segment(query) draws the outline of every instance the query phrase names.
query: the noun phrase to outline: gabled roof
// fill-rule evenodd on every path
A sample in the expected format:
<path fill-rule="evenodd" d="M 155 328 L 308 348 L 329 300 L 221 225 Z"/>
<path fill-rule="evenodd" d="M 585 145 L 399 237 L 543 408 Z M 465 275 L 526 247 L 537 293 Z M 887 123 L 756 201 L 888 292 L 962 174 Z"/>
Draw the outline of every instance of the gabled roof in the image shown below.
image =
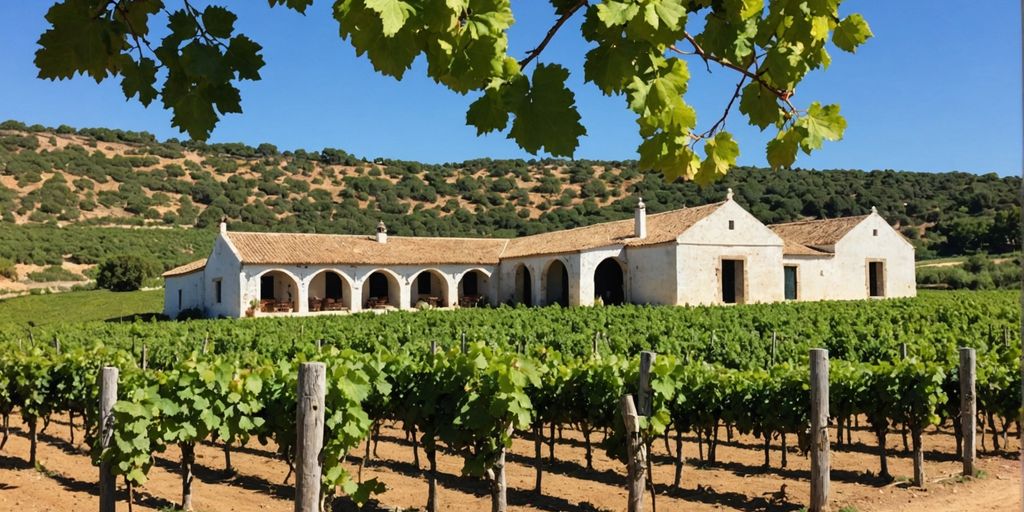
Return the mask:
<path fill-rule="evenodd" d="M 597 224 L 571 229 L 528 236 L 510 240 L 501 258 L 510 258 L 544 254 L 568 253 L 615 245 L 634 246 L 652 245 L 674 241 L 686 230 L 715 211 L 725 203 L 719 202 L 698 207 L 684 208 L 646 216 L 647 237 L 638 239 L 634 235 L 634 218 Z"/>
<path fill-rule="evenodd" d="M 237 251 L 243 264 L 285 264 L 294 265 L 311 264 L 316 265 L 339 264 L 396 265 L 411 264 L 496 264 L 503 249 L 508 241 L 503 239 L 389 236 L 386 243 L 378 243 L 374 237 L 352 235 L 278 233 L 227 232 L 225 235 Z"/>
<path fill-rule="evenodd" d="M 834 252 L 833 246 L 855 227 L 871 215 L 861 215 L 863 216 L 844 217 L 832 219 L 812 220 L 770 225 L 769 227 L 785 241 L 784 254 L 821 254 Z"/>
<path fill-rule="evenodd" d="M 386 243 L 378 243 L 375 237 L 356 235 L 232 232 L 224 233 L 244 264 L 328 265 L 333 264 L 395 265 L 454 264 L 497 264 L 500 259 L 534 255 L 576 252 L 614 245 L 637 246 L 651 245 L 673 241 L 687 229 L 719 208 L 723 202 L 692 208 L 685 208 L 647 216 L 647 236 L 641 239 L 634 237 L 634 219 L 628 219 L 512 239 L 388 236 Z"/>
<path fill-rule="evenodd" d="M 205 267 L 207 259 L 203 258 L 172 269 L 167 271 L 162 274 L 162 277 L 169 277 L 180 276 L 203 270 Z"/>

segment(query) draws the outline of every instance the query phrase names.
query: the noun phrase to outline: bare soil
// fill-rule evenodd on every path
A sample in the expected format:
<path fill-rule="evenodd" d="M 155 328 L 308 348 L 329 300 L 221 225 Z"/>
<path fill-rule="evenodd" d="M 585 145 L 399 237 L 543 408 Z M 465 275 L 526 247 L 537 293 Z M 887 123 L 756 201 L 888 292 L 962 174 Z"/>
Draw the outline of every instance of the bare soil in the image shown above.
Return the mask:
<path fill-rule="evenodd" d="M 909 454 L 903 452 L 899 432 L 888 435 L 890 470 L 896 481 L 884 482 L 875 477 L 879 462 L 872 434 L 864 430 L 854 431 L 853 445 L 833 448 L 831 494 L 833 511 L 846 506 L 858 511 L 913 511 L 946 512 L 972 510 L 1020 510 L 1021 469 L 1017 457 L 1019 442 L 1011 436 L 1008 451 L 981 454 L 978 466 L 984 473 L 981 478 L 961 480 L 952 433 L 932 430 L 925 436 L 927 488 L 915 488 L 906 483 L 913 471 Z M 807 503 L 809 460 L 790 447 L 787 468 L 781 468 L 779 442 L 773 443 L 770 467 L 764 469 L 762 443 L 751 436 L 735 436 L 731 443 L 721 428 L 717 463 L 700 463 L 695 439 L 684 437 L 685 464 L 681 488 L 674 488 L 672 459 L 660 439 L 652 446 L 658 510 L 798 510 Z M 534 494 L 534 444 L 532 439 L 518 437 L 507 460 L 510 511 L 625 511 L 624 467 L 594 447 L 594 470 L 586 470 L 582 435 L 567 428 L 555 447 L 555 463 L 548 462 L 548 445 L 543 445 L 543 495 Z M 26 464 L 30 444 L 18 419 L 12 417 L 12 437 L 0 456 L 0 511 L 36 512 L 96 507 L 97 472 L 82 447 L 70 445 L 67 420 L 55 420 L 40 438 L 38 471 Z M 272 457 L 274 446 L 262 446 L 253 440 L 247 447 L 234 449 L 231 456 L 236 475 L 225 477 L 223 449 L 208 444 L 198 447 L 194 502 L 198 511 L 291 511 L 294 477 L 284 485 L 288 465 Z M 413 450 L 399 427 L 385 425 L 376 452 L 363 471 L 363 478 L 379 478 L 389 489 L 378 497 L 380 508 L 421 510 L 426 501 L 425 458 L 420 450 L 421 467 L 413 465 Z M 489 510 L 488 486 L 481 480 L 460 476 L 461 458 L 444 453 L 438 455 L 440 509 L 448 511 Z M 180 500 L 181 485 L 177 470 L 177 449 L 158 455 L 148 483 L 136 491 L 136 511 L 167 510 Z M 354 475 L 364 451 L 361 446 L 348 459 Z M 127 510 L 122 486 L 118 510 Z M 82 439 L 79 425 L 76 442 Z"/>

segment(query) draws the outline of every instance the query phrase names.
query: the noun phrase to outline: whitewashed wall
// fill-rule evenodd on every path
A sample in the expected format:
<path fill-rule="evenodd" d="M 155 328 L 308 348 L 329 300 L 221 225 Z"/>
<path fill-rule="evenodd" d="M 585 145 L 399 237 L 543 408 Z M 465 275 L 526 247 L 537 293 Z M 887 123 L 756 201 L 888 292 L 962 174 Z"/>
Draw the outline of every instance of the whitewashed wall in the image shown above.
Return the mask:
<path fill-rule="evenodd" d="M 628 284 L 628 302 L 639 304 L 656 304 L 673 305 L 678 303 L 677 274 L 677 245 L 674 241 L 670 243 L 648 246 L 627 247 L 625 254 L 625 259 L 627 266 L 626 280 Z"/>
<path fill-rule="evenodd" d="M 182 311 L 193 308 L 204 310 L 204 271 L 201 269 L 191 273 L 165 278 L 163 314 L 172 319 L 176 318 Z M 179 303 L 179 295 L 181 300 Z"/>
<path fill-rule="evenodd" d="M 853 300 L 869 298 L 868 261 L 884 261 L 884 297 L 911 297 L 916 295 L 915 258 L 913 246 L 894 229 L 880 215 L 872 214 L 851 230 L 832 248 L 834 255 L 830 257 L 811 257 L 789 256 L 784 257 L 785 264 L 797 265 L 799 286 L 798 300 Z"/>
<path fill-rule="evenodd" d="M 884 261 L 885 273 L 885 281 L 884 285 L 885 297 L 908 297 L 916 295 L 914 248 L 908 241 L 877 214 L 872 214 L 854 228 L 836 244 L 834 261 L 836 278 L 832 283 L 829 293 L 831 299 L 862 299 L 868 297 L 868 277 L 867 264 L 869 260 Z"/>
<path fill-rule="evenodd" d="M 695 224 L 678 238 L 677 259 L 678 271 L 677 304 L 722 304 L 721 274 L 722 270 L 722 259 L 744 259 L 745 303 L 771 302 L 783 300 L 782 265 L 782 239 L 758 220 L 733 201 L 727 201 L 722 207 Z M 731 231 L 728 226 L 730 220 L 734 223 Z"/>
<path fill-rule="evenodd" d="M 816 301 L 833 299 L 832 284 L 836 279 L 836 266 L 831 255 L 816 256 L 786 255 L 783 259 L 783 266 L 797 266 L 797 301 Z M 784 287 L 784 274 L 780 272 L 780 277 L 783 281 Z"/>
<path fill-rule="evenodd" d="M 222 316 L 227 317 L 238 317 L 242 315 L 247 306 L 242 294 L 240 274 L 242 266 L 235 250 L 230 242 L 224 235 L 220 234 L 215 241 L 214 246 L 204 271 L 204 301 L 206 315 L 210 317 Z M 214 281 L 221 279 L 221 302 L 216 302 Z"/>

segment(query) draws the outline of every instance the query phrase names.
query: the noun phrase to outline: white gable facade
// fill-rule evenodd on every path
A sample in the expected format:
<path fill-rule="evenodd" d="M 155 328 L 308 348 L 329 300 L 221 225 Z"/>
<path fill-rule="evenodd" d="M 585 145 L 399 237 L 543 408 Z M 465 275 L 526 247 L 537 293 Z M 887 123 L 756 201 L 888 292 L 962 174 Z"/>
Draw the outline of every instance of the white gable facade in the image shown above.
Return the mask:
<path fill-rule="evenodd" d="M 376 237 L 229 232 L 223 224 L 209 258 L 165 272 L 165 315 L 174 319 L 184 312 L 213 317 L 340 314 L 431 307 L 451 308 L 506 304 L 582 306 L 605 304 L 700 305 L 775 302 L 787 300 L 840 300 L 915 296 L 914 251 L 910 243 L 875 213 L 859 220 L 825 221 L 821 224 L 766 226 L 731 199 L 731 192 L 723 203 L 647 215 L 642 203 L 632 219 L 507 240 L 446 238 L 388 237 L 382 224 Z M 818 231 L 829 231 L 829 244 L 813 244 Z"/>

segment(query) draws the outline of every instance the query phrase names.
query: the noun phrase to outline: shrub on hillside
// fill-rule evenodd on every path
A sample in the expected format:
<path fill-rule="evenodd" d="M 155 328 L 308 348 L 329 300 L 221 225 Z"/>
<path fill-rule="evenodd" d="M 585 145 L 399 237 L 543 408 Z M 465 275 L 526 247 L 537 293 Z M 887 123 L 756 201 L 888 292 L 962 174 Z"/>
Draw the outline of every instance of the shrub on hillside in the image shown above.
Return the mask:
<path fill-rule="evenodd" d="M 18 280 L 18 275 L 16 270 L 15 263 L 9 259 L 5 258 L 0 258 L 0 276 L 4 277 L 13 281 Z"/>
<path fill-rule="evenodd" d="M 38 283 L 47 282 L 70 281 L 82 281 L 86 280 L 83 276 L 76 274 L 64 268 L 60 265 L 51 265 L 41 270 L 28 273 L 27 277 L 31 280 Z"/>
<path fill-rule="evenodd" d="M 160 272 L 160 266 L 156 261 L 146 257 L 135 255 L 118 255 L 103 261 L 99 266 L 97 281 L 98 287 L 115 291 L 129 291 L 138 290 L 147 278 L 156 277 Z"/>

